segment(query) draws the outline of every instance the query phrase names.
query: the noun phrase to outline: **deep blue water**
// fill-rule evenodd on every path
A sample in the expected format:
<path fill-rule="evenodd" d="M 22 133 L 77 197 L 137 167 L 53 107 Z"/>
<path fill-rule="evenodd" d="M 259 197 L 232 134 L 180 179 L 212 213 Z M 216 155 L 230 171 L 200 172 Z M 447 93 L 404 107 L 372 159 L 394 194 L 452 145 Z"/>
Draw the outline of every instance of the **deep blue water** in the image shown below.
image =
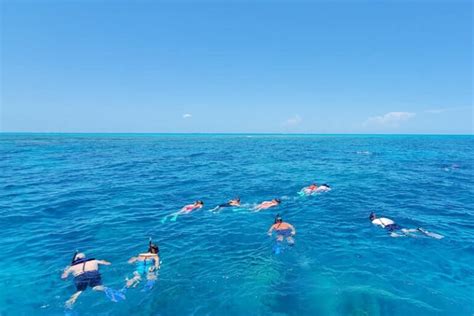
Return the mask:
<path fill-rule="evenodd" d="M 159 243 L 163 262 L 156 287 L 149 293 L 140 293 L 140 288 L 128 291 L 126 302 L 112 303 L 102 294 L 88 290 L 79 299 L 72 312 L 81 315 L 149 315 L 472 315 L 474 311 L 474 136 L 372 136 L 202 135 L 80 135 L 0 134 L 0 315 L 64 314 L 64 302 L 74 291 L 72 280 L 61 281 L 60 274 L 77 248 L 94 257 L 111 261 L 112 265 L 101 269 L 105 284 L 119 289 L 133 270 L 126 259 L 146 249 L 149 236 Z M 366 218 L 372 210 L 408 227 L 422 227 L 446 236 L 443 240 L 427 238 L 392 238 L 382 229 L 373 226 Z M 265 234 L 277 212 L 297 228 L 296 245 L 277 256 L 272 253 L 272 239 Z M 237 195 L 249 205 L 276 197 L 284 199 L 280 207 L 256 213 L 244 209 L 213 214 L 207 210 Z M 205 209 L 178 218 L 176 222 L 160 223 L 162 217 L 197 199 L 205 200 Z M 331 192 L 308 198 L 298 198 L 296 192 L 313 181 L 330 183 L 334 188 Z"/>

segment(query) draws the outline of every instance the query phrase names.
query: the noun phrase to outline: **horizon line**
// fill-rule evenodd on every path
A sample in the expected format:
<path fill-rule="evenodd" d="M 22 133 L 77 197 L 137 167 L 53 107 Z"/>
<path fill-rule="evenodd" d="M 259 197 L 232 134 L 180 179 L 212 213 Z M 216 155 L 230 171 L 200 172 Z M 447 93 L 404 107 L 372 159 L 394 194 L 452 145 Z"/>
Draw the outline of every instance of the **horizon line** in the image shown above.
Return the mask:
<path fill-rule="evenodd" d="M 87 135 L 98 134 L 111 134 L 109 135 L 118 134 L 152 135 L 309 135 L 379 135 L 385 135 L 383 136 L 392 135 L 403 135 L 408 136 L 412 135 L 423 136 L 474 136 L 474 131 L 471 133 L 404 133 L 296 133 L 274 132 L 35 132 L 29 131 L 27 132 L 23 131 L 19 132 L 13 131 L 0 131 L 0 134 L 62 134 L 66 135 L 77 134 Z"/>

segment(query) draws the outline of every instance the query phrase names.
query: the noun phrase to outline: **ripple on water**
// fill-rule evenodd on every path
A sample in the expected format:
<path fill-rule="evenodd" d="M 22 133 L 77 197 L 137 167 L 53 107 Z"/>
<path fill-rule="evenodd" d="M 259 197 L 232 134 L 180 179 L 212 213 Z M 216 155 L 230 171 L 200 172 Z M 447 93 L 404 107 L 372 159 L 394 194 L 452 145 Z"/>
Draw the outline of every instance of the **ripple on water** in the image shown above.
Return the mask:
<path fill-rule="evenodd" d="M 74 310 L 80 314 L 130 315 L 140 310 L 144 314 L 179 315 L 265 314 L 288 315 L 469 315 L 473 313 L 474 271 L 473 201 L 474 188 L 473 137 L 365 136 L 159 135 L 4 135 L 0 136 L 0 169 L 0 234 L 1 262 L 7 262 L 0 270 L 0 314 L 63 314 L 63 303 L 74 290 L 71 282 L 60 282 L 59 275 L 76 248 L 98 258 L 110 260 L 113 264 L 102 269 L 104 283 L 119 289 L 134 269 L 126 263 L 129 257 L 145 250 L 150 236 L 159 243 L 163 262 L 155 289 L 150 294 L 130 289 L 125 303 L 112 304 L 102 294 L 85 291 Z M 392 218 L 406 227 L 421 227 L 446 235 L 442 241 L 425 238 L 391 238 L 382 230 L 372 226 L 367 218 L 370 211 Z M 273 240 L 265 235 L 277 212 L 297 227 L 296 246 L 285 248 L 279 257 L 272 254 Z M 205 209 L 162 224 L 160 219 L 197 199 L 205 200 Z M 314 182 L 332 184 L 332 192 L 300 198 L 296 193 L 305 185 Z M 207 211 L 213 207 L 239 195 L 245 204 L 238 210 L 225 209 L 216 214 Z M 283 203 L 280 207 L 256 213 L 251 211 L 257 202 L 281 196 Z"/>

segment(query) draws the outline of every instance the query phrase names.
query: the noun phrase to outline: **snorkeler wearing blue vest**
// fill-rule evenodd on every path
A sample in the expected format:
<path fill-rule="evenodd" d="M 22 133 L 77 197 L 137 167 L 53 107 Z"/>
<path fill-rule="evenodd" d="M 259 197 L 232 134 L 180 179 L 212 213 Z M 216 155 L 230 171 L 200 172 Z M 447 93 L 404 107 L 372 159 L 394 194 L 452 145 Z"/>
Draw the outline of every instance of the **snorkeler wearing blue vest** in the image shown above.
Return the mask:
<path fill-rule="evenodd" d="M 439 234 L 430 232 L 422 228 L 411 229 L 405 228 L 399 225 L 392 220 L 388 218 L 382 217 L 378 218 L 374 212 L 370 212 L 369 219 L 374 225 L 380 226 L 388 231 L 391 237 L 406 237 L 404 236 L 416 237 L 415 233 L 422 233 L 423 235 L 437 239 L 441 239 L 445 237 Z"/>
<path fill-rule="evenodd" d="M 74 277 L 74 283 L 77 291 L 66 301 L 66 307 L 71 308 L 77 299 L 81 294 L 84 291 L 89 287 L 96 291 L 103 291 L 111 300 L 116 302 L 125 298 L 124 294 L 103 286 L 100 272 L 99 271 L 99 265 L 110 265 L 110 262 L 103 260 L 97 260 L 93 258 L 86 258 L 85 254 L 76 251 L 72 259 L 71 265 L 66 268 L 60 277 L 65 281 L 71 273 Z"/>
<path fill-rule="evenodd" d="M 148 249 L 147 253 L 140 253 L 138 256 L 130 258 L 128 261 L 129 264 L 135 264 L 135 270 L 133 273 L 133 279 L 126 279 L 126 288 L 135 287 L 141 282 L 142 278 L 146 278 L 147 282 L 145 286 L 146 289 L 150 290 L 153 286 L 157 278 L 156 273 L 160 267 L 159 246 L 154 244 L 150 238 Z"/>
<path fill-rule="evenodd" d="M 285 237 L 290 245 L 294 244 L 294 240 L 293 237 L 296 233 L 294 226 L 288 223 L 283 221 L 282 217 L 278 214 L 275 218 L 274 223 L 269 229 L 267 233 L 270 236 L 272 236 L 272 233 L 275 232 L 277 236 L 277 241 L 280 242 L 284 240 Z"/>

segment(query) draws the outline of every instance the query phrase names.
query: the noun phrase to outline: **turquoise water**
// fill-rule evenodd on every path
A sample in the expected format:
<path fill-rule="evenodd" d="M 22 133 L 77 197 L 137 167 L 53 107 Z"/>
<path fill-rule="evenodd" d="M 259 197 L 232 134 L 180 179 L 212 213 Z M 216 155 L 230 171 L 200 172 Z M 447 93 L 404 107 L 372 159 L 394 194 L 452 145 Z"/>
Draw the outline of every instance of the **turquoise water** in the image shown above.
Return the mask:
<path fill-rule="evenodd" d="M 64 302 L 74 291 L 72 280 L 62 281 L 60 275 L 76 248 L 94 257 L 111 261 L 112 265 L 101 269 L 104 283 L 118 289 L 134 269 L 127 263 L 128 258 L 146 249 L 149 236 L 159 243 L 163 262 L 155 289 L 144 294 L 139 288 L 127 292 L 127 301 L 112 303 L 102 294 L 88 290 L 80 297 L 73 310 L 76 315 L 127 315 L 131 314 L 180 315 L 472 315 L 474 311 L 474 162 L 474 137 L 467 136 L 209 135 L 96 135 L 0 134 L 0 315 L 64 314 Z M 391 238 L 384 230 L 371 225 L 367 218 L 372 210 L 408 227 L 421 227 L 447 236 L 441 240 L 426 238 Z M 265 234 L 277 212 L 297 228 L 296 245 L 277 256 L 272 253 L 273 241 Z M 161 218 L 198 199 L 205 201 L 204 209 L 178 218 L 176 222 L 161 223 Z M 298 197 L 297 191 L 313 181 L 330 183 L 334 190 L 312 197 Z M 212 213 L 207 210 L 238 195 L 249 208 Z M 254 204 L 274 197 L 282 198 L 282 206 L 257 213 L 248 211 Z"/>

